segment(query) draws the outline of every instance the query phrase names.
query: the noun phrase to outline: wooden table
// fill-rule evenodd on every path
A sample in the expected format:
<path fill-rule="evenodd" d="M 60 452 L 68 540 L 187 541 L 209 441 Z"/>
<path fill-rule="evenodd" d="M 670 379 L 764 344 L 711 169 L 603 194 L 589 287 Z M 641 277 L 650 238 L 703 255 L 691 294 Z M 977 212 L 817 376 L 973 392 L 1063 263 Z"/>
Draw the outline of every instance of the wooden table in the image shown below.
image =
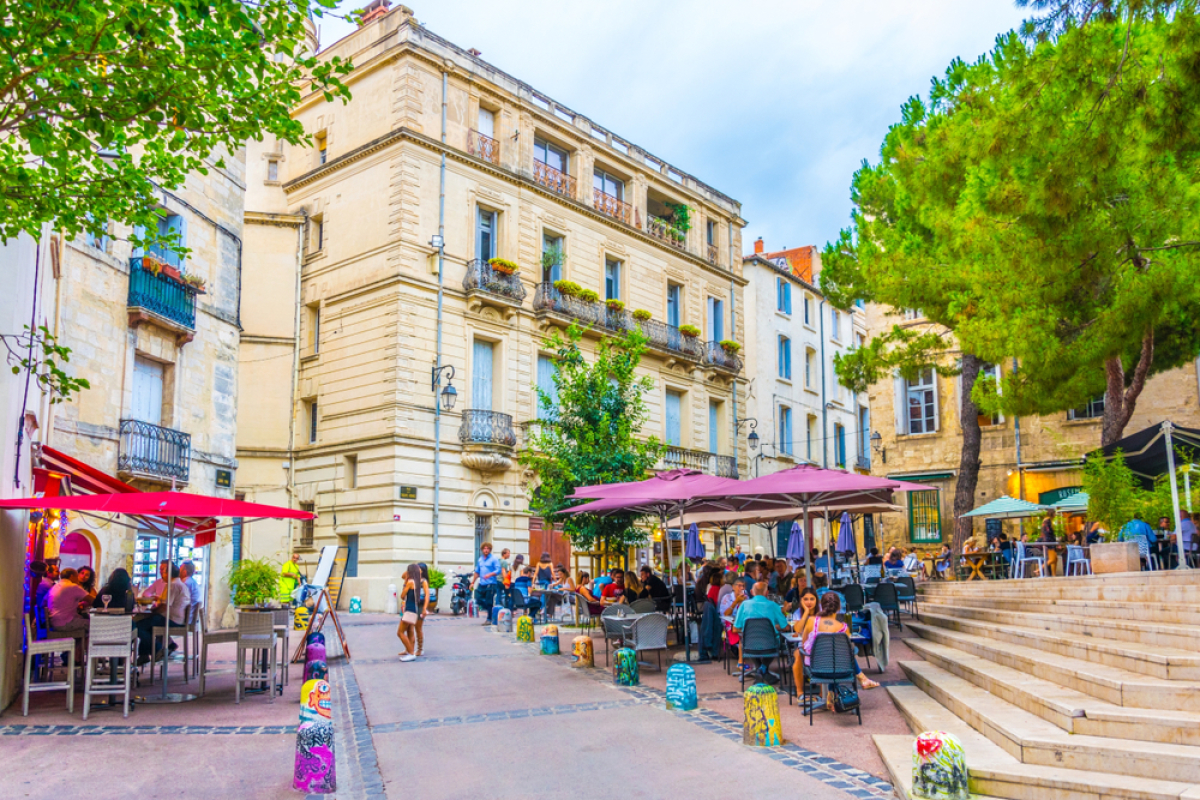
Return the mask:
<path fill-rule="evenodd" d="M 983 572 L 984 567 L 987 566 L 993 554 L 988 552 L 964 554 L 963 558 L 966 562 L 970 572 L 966 580 L 986 580 L 987 576 Z"/>

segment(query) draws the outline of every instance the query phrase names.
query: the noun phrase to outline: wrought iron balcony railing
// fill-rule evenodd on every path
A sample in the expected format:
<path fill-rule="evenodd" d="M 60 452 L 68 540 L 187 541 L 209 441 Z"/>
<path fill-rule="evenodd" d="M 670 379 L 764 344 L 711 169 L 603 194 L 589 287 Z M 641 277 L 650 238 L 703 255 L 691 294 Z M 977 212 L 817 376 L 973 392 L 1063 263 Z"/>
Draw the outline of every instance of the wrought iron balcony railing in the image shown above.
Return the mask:
<path fill-rule="evenodd" d="M 658 217 L 647 215 L 646 233 L 679 249 L 686 249 L 686 234 L 668 221 Z"/>
<path fill-rule="evenodd" d="M 128 299 L 127 303 L 129 308 L 140 308 L 154 313 L 189 330 L 195 330 L 195 289 L 170 278 L 163 274 L 156 275 L 143 267 L 143 257 L 137 256 L 130 259 L 130 277 Z"/>
<path fill-rule="evenodd" d="M 593 190 L 593 203 L 596 210 L 601 213 L 628 224 L 632 224 L 633 214 L 633 207 L 619 199 L 598 189 Z"/>
<path fill-rule="evenodd" d="M 869 470 L 871 466 L 869 457 L 860 454 L 855 457 L 855 468 L 862 470 Z"/>
<path fill-rule="evenodd" d="M 489 263 L 481 259 L 475 259 L 467 263 L 467 271 L 463 281 L 464 290 L 485 292 L 505 299 L 520 305 L 526 296 L 526 290 L 519 276 L 498 271 Z"/>
<path fill-rule="evenodd" d="M 471 155 L 499 166 L 500 146 L 498 141 L 471 128 L 468 132 L 468 151 Z"/>
<path fill-rule="evenodd" d="M 610 309 L 602 302 L 597 301 L 591 302 L 563 294 L 549 281 L 538 284 L 534 299 L 534 311 L 551 311 L 574 319 L 597 328 L 619 333 L 639 327 L 648 338 L 651 346 L 697 360 L 701 357 L 701 346 L 697 338 L 685 335 L 675 326 L 653 320 L 638 321 L 627 310 L 615 311 Z"/>
<path fill-rule="evenodd" d="M 120 421 L 120 447 L 118 457 L 118 472 L 168 481 L 172 479 L 184 483 L 188 482 L 190 465 L 190 434 L 137 420 L 126 419 Z"/>
<path fill-rule="evenodd" d="M 661 462 L 663 469 L 677 469 L 682 468 L 699 470 L 708 474 L 721 477 L 738 478 L 736 464 L 734 457 L 695 450 L 674 446 L 669 446 L 663 451 Z"/>
<path fill-rule="evenodd" d="M 704 364 L 737 373 L 741 371 L 743 365 L 741 359 L 735 354 L 728 352 L 718 341 L 710 341 L 705 344 L 704 353 Z"/>
<path fill-rule="evenodd" d="M 511 447 L 516 446 L 516 436 L 511 415 L 487 410 L 467 409 L 462 412 L 462 421 L 459 431 L 459 439 L 464 444 L 497 445 Z"/>
<path fill-rule="evenodd" d="M 534 169 L 533 177 L 535 182 L 554 192 L 572 199 L 576 199 L 576 183 L 575 178 L 552 167 L 540 161 L 535 160 L 533 165 Z"/>

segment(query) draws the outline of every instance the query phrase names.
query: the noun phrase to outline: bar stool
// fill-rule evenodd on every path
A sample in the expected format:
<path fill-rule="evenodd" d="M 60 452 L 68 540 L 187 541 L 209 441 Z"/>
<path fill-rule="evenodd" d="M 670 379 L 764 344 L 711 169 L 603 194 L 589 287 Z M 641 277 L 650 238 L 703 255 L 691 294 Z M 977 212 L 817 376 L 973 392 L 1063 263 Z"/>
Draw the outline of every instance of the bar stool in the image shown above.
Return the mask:
<path fill-rule="evenodd" d="M 198 670 L 199 680 L 199 687 L 198 692 L 201 696 L 205 693 L 206 681 L 207 676 L 211 674 L 230 674 L 235 673 L 237 669 L 209 670 L 208 665 L 208 649 L 210 645 L 224 643 L 236 643 L 238 639 L 238 629 L 208 630 L 206 617 L 202 612 L 198 618 L 198 626 L 201 642 L 199 652 L 200 661 Z"/>
<path fill-rule="evenodd" d="M 293 613 L 287 608 L 272 610 L 275 631 L 281 644 L 279 664 L 282 672 L 282 680 L 284 685 L 288 685 L 289 680 L 290 646 L 290 633 L 294 620 Z"/>
<path fill-rule="evenodd" d="M 55 691 L 65 689 L 67 693 L 67 708 L 69 713 L 73 713 L 73 703 L 75 680 L 74 673 L 75 661 L 74 654 L 75 638 L 62 638 L 37 640 L 32 615 L 26 614 L 25 619 L 26 647 L 22 715 L 28 717 L 29 696 L 31 692 Z M 35 656 L 50 656 L 64 651 L 68 652 L 67 671 L 66 681 L 51 681 L 32 683 L 32 664 Z"/>
<path fill-rule="evenodd" d="M 274 702 L 276 679 L 276 646 L 277 638 L 274 628 L 274 615 L 269 612 L 243 612 L 239 618 L 237 649 L 237 675 L 235 695 L 235 703 L 240 704 L 247 680 L 267 682 L 267 690 L 270 703 Z M 268 666 L 264 669 L 258 666 L 256 655 L 259 651 L 269 651 Z"/>
<path fill-rule="evenodd" d="M 137 639 L 134 630 L 132 616 L 127 615 L 110 617 L 94 615 L 90 622 L 88 645 L 85 666 L 85 685 L 83 703 L 83 719 L 87 720 L 93 696 L 111 696 L 118 687 L 122 688 L 124 718 L 129 716 L 131 692 L 131 684 Z M 106 659 L 113 663 L 118 659 L 123 661 L 123 683 L 116 683 L 117 674 L 110 674 L 107 683 L 95 684 L 96 662 Z"/>

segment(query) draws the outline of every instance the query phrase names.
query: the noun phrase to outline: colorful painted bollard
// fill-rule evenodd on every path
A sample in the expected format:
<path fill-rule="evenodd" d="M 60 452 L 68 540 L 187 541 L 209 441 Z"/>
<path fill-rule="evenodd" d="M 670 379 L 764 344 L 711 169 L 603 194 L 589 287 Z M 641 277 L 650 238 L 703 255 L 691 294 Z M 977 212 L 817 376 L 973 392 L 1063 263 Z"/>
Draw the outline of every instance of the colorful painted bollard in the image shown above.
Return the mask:
<path fill-rule="evenodd" d="M 361 597 L 355 596 L 350 598 L 349 609 L 349 613 L 354 614 L 358 614 L 362 612 L 362 606 Z"/>
<path fill-rule="evenodd" d="M 545 625 L 542 630 L 540 641 L 541 646 L 540 651 L 542 655 L 559 655 L 560 651 L 560 646 L 558 628 L 556 625 Z"/>
<path fill-rule="evenodd" d="M 323 662 L 327 660 L 327 655 L 325 646 L 323 642 L 317 643 L 309 643 L 306 648 L 305 657 L 305 664 L 309 663 L 313 661 L 321 661 Z"/>
<path fill-rule="evenodd" d="M 516 640 L 520 642 L 525 642 L 532 643 L 534 640 L 534 629 L 532 619 L 527 616 L 522 616 L 517 619 L 516 626 Z"/>
<path fill-rule="evenodd" d="M 755 746 L 778 746 L 782 744 L 782 732 L 777 692 L 774 687 L 767 684 L 757 684 L 746 689 L 744 695 L 744 711 L 743 744 Z"/>
<path fill-rule="evenodd" d="M 328 680 L 328 669 L 326 661 L 320 659 L 306 661 L 304 669 L 304 681 L 317 680 Z"/>
<path fill-rule="evenodd" d="M 512 613 L 508 608 L 503 608 L 498 611 L 496 626 L 499 632 L 507 633 L 511 633 L 513 629 Z"/>
<path fill-rule="evenodd" d="M 499 615 L 501 611 L 508 610 L 497 604 L 490 609 L 489 616 L 489 621 L 494 625 L 498 625 L 499 619 Z"/>
<path fill-rule="evenodd" d="M 311 615 L 310 610 L 305 606 L 301 605 L 296 608 L 294 612 L 294 630 L 305 630 L 308 626 Z"/>
<path fill-rule="evenodd" d="M 583 668 L 589 668 L 594 667 L 594 649 L 592 640 L 590 636 L 579 636 L 574 638 L 573 643 L 573 658 L 572 667 Z"/>
<path fill-rule="evenodd" d="M 913 780 L 912 795 L 930 800 L 969 800 L 969 775 L 961 742 L 954 735 L 940 731 L 929 731 L 918 734 L 913 747 Z"/>
<path fill-rule="evenodd" d="M 666 678 L 666 708 L 687 711 L 695 710 L 698 705 L 698 696 L 694 670 L 689 664 L 677 663 L 668 668 Z"/>
<path fill-rule="evenodd" d="M 322 680 L 313 680 L 305 683 L 301 693 L 301 709 L 297 740 L 293 786 L 295 790 L 310 794 L 331 794 L 336 791 L 335 764 L 329 683 Z"/>
<path fill-rule="evenodd" d="M 467 617 L 477 617 L 478 615 L 477 607 L 474 599 L 470 599 L 467 601 L 466 612 Z"/>
<path fill-rule="evenodd" d="M 320 645 L 324 646 L 326 641 L 323 633 L 319 631 L 315 631 L 308 634 L 306 638 L 306 645 L 311 645 L 318 642 Z"/>
<path fill-rule="evenodd" d="M 627 648 L 623 648 L 613 651 L 613 666 L 614 684 L 622 686 L 635 686 L 639 684 L 639 669 L 635 650 Z"/>

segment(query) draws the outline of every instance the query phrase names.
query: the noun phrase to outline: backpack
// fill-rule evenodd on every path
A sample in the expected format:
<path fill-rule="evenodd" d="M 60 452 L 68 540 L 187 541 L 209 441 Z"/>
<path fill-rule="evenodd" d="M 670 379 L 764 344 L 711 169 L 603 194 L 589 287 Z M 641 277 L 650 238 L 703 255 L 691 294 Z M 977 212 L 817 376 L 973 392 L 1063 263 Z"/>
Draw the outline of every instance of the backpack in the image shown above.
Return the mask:
<path fill-rule="evenodd" d="M 837 684 L 834 688 L 834 710 L 838 713 L 843 713 L 848 711 L 852 711 L 858 708 L 860 702 L 857 690 L 852 684 Z"/>

